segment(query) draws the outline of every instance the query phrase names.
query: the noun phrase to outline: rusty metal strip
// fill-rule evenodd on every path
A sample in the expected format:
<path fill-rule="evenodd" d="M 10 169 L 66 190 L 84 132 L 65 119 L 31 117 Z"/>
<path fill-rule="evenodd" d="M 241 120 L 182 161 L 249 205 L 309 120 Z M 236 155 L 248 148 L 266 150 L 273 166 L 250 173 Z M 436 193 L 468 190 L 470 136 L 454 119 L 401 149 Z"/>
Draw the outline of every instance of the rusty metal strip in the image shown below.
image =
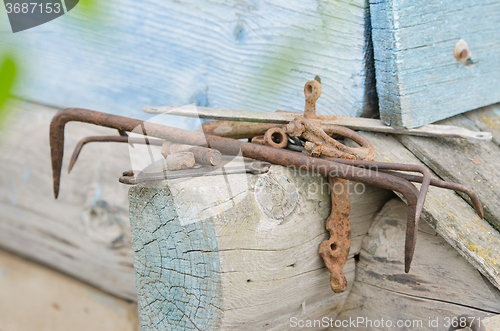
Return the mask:
<path fill-rule="evenodd" d="M 319 253 L 322 257 L 326 266 L 330 273 L 330 285 L 332 290 L 336 293 L 344 292 L 347 288 L 347 281 L 342 270 L 345 265 L 349 254 L 351 239 L 350 208 L 350 200 L 348 192 L 348 184 L 346 179 L 335 177 L 328 177 L 332 204 L 332 210 L 326 222 L 326 227 L 331 237 L 320 244 Z"/>

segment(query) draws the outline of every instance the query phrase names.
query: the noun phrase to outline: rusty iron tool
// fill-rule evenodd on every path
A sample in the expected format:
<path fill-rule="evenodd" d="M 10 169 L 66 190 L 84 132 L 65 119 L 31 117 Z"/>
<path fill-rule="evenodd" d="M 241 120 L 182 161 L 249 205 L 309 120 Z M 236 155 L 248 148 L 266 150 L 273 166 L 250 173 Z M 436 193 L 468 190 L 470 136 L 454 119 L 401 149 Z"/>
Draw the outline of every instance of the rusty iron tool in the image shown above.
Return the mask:
<path fill-rule="evenodd" d="M 418 128 L 410 129 L 395 129 L 385 124 L 381 120 L 375 119 L 350 117 L 330 116 L 317 116 L 320 125 L 337 125 L 356 130 L 421 136 L 430 137 L 453 138 L 460 138 L 484 140 L 491 140 L 493 135 L 489 132 L 476 132 L 461 127 L 429 124 Z M 275 112 L 252 111 L 198 107 L 194 110 L 182 108 L 184 106 L 175 105 L 159 107 L 147 106 L 142 107 L 144 112 L 154 114 L 166 114 L 208 119 L 228 121 L 260 123 L 264 123 L 287 124 L 297 117 L 297 113 L 281 111 Z M 248 138 L 246 136 L 240 137 L 229 135 L 231 131 L 236 132 L 244 132 L 239 130 L 242 126 L 251 127 L 250 124 L 240 126 L 235 124 L 236 129 L 230 129 L 225 137 L 244 138 Z M 218 133 L 214 127 L 213 131 L 206 131 L 211 134 L 224 136 L 224 133 Z M 225 125 L 226 130 L 232 125 Z M 218 124 L 211 124 L 212 127 Z M 266 129 L 259 128 L 261 131 Z"/>
<path fill-rule="evenodd" d="M 183 130 L 149 122 L 147 135 L 153 137 L 190 145 L 205 146 L 219 150 L 222 154 L 235 155 L 241 154 L 246 157 L 290 167 L 297 168 L 328 176 L 338 177 L 391 190 L 398 192 L 404 196 L 409 206 L 408 210 L 407 227 L 412 227 L 414 231 L 415 217 L 417 213 L 417 200 L 419 192 L 416 187 L 407 180 L 392 175 L 343 164 L 321 158 L 313 158 L 302 153 L 260 145 L 248 143 L 232 139 Z M 125 131 L 132 131 L 137 127 L 141 127 L 146 134 L 143 121 L 79 108 L 69 108 L 58 111 L 51 122 L 50 133 L 51 154 L 54 186 L 54 195 L 56 199 L 59 193 L 61 169 L 64 150 L 64 130 L 65 124 L 71 121 L 84 122 Z M 405 270 L 409 271 L 411 260 L 405 259 Z"/>
<path fill-rule="evenodd" d="M 485 325 L 481 322 L 481 319 L 470 314 L 463 314 L 453 318 L 450 323 L 449 331 L 461 330 L 467 328 L 465 327 L 469 327 L 472 331 L 486 331 Z"/>
<path fill-rule="evenodd" d="M 222 154 L 217 150 L 205 147 L 199 146 L 194 146 L 182 144 L 177 144 L 167 141 L 165 141 L 162 146 L 161 154 L 166 158 L 168 155 L 181 152 L 188 152 L 193 153 L 195 161 L 200 164 L 215 166 L 219 165 L 222 161 Z"/>
<path fill-rule="evenodd" d="M 203 167 L 196 169 L 187 169 L 171 171 L 153 172 L 140 172 L 136 174 L 132 171 L 124 172 L 122 176 L 119 180 L 122 184 L 135 185 L 142 182 L 151 181 L 176 179 L 192 177 L 213 176 L 248 173 L 251 174 L 262 174 L 268 172 L 271 164 L 267 162 L 255 161 L 256 162 L 247 163 L 243 166 L 223 167 L 225 166 L 214 168 Z"/>
<path fill-rule="evenodd" d="M 84 145 L 91 142 L 115 142 L 135 144 L 146 144 L 151 145 L 162 146 L 164 140 L 143 138 L 136 138 L 127 136 L 123 130 L 123 135 L 121 132 L 120 136 L 89 136 L 84 138 L 80 140 L 75 148 L 73 153 L 71 157 L 68 169 L 68 173 L 70 173 L 73 167 L 76 162 L 81 151 Z"/>

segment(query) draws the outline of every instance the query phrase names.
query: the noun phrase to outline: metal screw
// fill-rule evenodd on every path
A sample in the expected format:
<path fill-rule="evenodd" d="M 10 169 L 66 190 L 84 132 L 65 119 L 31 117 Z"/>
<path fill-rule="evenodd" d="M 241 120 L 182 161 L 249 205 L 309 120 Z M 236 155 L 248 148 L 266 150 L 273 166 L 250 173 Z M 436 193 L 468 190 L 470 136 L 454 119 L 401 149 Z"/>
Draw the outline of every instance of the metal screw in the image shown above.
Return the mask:
<path fill-rule="evenodd" d="M 467 43 L 464 39 L 460 39 L 456 44 L 454 50 L 454 55 L 456 59 L 460 62 L 465 63 L 463 64 L 467 63 L 467 60 L 471 58 L 471 52 L 469 47 Z"/>

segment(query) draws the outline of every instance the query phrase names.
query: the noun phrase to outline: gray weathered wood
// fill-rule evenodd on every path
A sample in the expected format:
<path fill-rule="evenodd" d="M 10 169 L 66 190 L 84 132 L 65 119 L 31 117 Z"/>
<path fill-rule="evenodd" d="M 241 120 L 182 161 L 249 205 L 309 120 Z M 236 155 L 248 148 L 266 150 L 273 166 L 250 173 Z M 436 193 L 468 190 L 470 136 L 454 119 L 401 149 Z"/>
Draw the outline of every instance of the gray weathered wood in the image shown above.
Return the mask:
<path fill-rule="evenodd" d="M 380 322 L 382 318 L 388 323 L 393 323 L 391 328 L 386 323 L 383 327 L 359 325 L 355 328 L 335 328 L 345 330 L 357 330 L 361 329 L 380 330 L 447 330 L 445 323 L 457 315 L 468 313 L 482 319 L 500 313 L 500 291 L 489 284 L 476 269 L 472 266 L 425 222 L 420 223 L 419 236 L 410 274 L 404 274 L 404 248 L 407 208 L 406 204 L 397 199 L 387 203 L 371 225 L 368 236 L 365 237 L 360 255 L 360 260 L 356 267 L 356 279 L 342 312 L 338 317 L 339 321 L 362 318 Z M 412 322 L 412 327 L 397 327 L 397 321 Z M 428 323 L 438 321 L 436 325 Z"/>
<path fill-rule="evenodd" d="M 87 282 L 117 296 L 131 300 L 136 299 L 128 214 L 127 186 L 117 183 L 121 172 L 131 168 L 126 144 L 93 144 L 85 146 L 71 174 L 67 175 L 68 159 L 78 140 L 88 135 L 116 134 L 116 131 L 79 123 L 69 123 L 66 130 L 66 154 L 63 166 L 60 196 L 56 201 L 53 196 L 49 141 L 49 125 L 56 109 L 18 100 L 8 107 L 11 115 L 4 124 L 0 136 L 0 246 L 15 253 L 37 261 Z"/>
<path fill-rule="evenodd" d="M 446 1 L 425 1 L 417 3 L 406 0 L 370 0 L 370 8 L 372 19 L 372 32 L 377 84 L 381 117 L 384 122 L 392 126 L 411 128 L 430 123 L 470 110 L 495 103 L 500 101 L 499 77 L 500 73 L 500 36 L 497 32 L 500 28 L 500 3 L 486 0 L 480 0 L 472 2 L 464 0 Z M 464 39 L 470 47 L 472 63 L 466 65 L 458 61 L 454 55 L 454 46 L 460 39 Z"/>
<path fill-rule="evenodd" d="M 253 330 L 260 328 L 271 330 L 287 329 L 293 317 L 306 316 L 317 318 L 328 316 L 334 318 L 342 306 L 349 290 L 342 294 L 333 294 L 329 284 L 329 275 L 318 252 L 319 244 L 328 237 L 324 224 L 331 207 L 326 178 L 278 166 L 272 166 L 269 173 L 262 175 L 243 175 L 216 176 L 162 181 L 151 187 L 137 187 L 130 190 L 130 214 L 141 325 L 144 330 L 190 329 Z M 344 270 L 350 286 L 354 277 L 354 255 L 359 252 L 361 242 L 375 214 L 391 194 L 387 191 L 351 184 L 350 191 L 363 194 L 351 194 L 352 212 L 352 243 L 349 259 Z"/>
<path fill-rule="evenodd" d="M 365 0 L 355 0 L 328 2 L 275 0 L 263 2 L 176 0 L 119 1 L 113 0 L 96 3 L 97 11 L 90 16 L 78 5 L 68 13 L 54 21 L 13 35 L 6 19 L 0 20 L 0 49 L 11 49 L 19 58 L 24 76 L 19 80 L 14 93 L 22 98 L 60 107 L 82 107 L 135 117 L 144 116 L 140 112 L 142 105 L 192 104 L 211 107 L 271 111 L 282 109 L 301 111 L 304 106 L 303 85 L 317 75 L 322 79 L 323 94 L 318 103 L 318 113 L 337 115 L 358 116 L 364 112 L 372 113 L 376 96 L 371 61 L 367 23 L 369 19 L 368 5 Z"/>
<path fill-rule="evenodd" d="M 425 164 L 443 179 L 460 183 L 468 186 L 475 190 L 482 202 L 486 220 L 500 231 L 500 170 L 498 166 L 500 162 L 500 148 L 493 142 L 489 142 L 458 139 L 428 139 L 419 137 L 399 136 L 400 141 Z M 442 124 L 462 126 L 471 129 L 476 129 L 475 124 L 463 115 L 459 115 L 441 122 Z"/>
<path fill-rule="evenodd" d="M 422 216 L 441 236 L 476 268 L 496 287 L 500 289 L 500 233 L 493 228 L 489 223 L 479 218 L 467 202 L 457 194 L 451 191 L 430 186 L 423 210 Z M 398 141 L 390 136 L 368 133 L 363 134 L 373 143 L 378 153 L 375 160 L 381 161 L 402 163 L 419 164 L 424 165 Z"/>

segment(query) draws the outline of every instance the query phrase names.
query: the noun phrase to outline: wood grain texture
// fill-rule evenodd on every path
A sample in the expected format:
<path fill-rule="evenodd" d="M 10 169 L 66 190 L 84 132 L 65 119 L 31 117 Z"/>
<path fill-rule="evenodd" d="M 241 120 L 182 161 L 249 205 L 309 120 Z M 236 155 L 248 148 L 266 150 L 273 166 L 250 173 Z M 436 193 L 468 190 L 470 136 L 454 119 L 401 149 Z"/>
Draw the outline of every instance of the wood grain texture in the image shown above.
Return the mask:
<path fill-rule="evenodd" d="M 482 131 L 492 132 L 492 137 L 493 142 L 500 146 L 500 104 L 496 104 L 489 106 L 485 107 L 465 113 L 464 115 L 470 120 Z"/>
<path fill-rule="evenodd" d="M 9 105 L 10 116 L 4 124 L 0 134 L 0 247 L 54 268 L 122 298 L 134 301 L 136 297 L 128 215 L 127 187 L 117 182 L 121 172 L 131 167 L 126 144 L 92 144 L 85 147 L 71 174 L 66 173 L 70 154 L 79 140 L 88 135 L 116 134 L 115 131 L 79 123 L 69 123 L 66 129 L 66 155 L 63 166 L 60 197 L 56 201 L 53 196 L 49 141 L 49 123 L 57 109 L 17 100 Z"/>
<path fill-rule="evenodd" d="M 459 139 L 441 139 L 401 136 L 397 138 L 425 164 L 443 179 L 463 184 L 474 189 L 482 202 L 486 220 L 500 232 L 500 170 L 498 166 L 500 159 L 500 148 L 493 142 Z M 463 115 L 459 115 L 443 121 L 442 124 L 459 126 L 474 130 L 478 130 L 473 122 Z"/>
<path fill-rule="evenodd" d="M 191 0 L 175 1 L 148 0 L 143 2 L 115 0 L 97 3 L 99 12 L 90 17 L 77 6 L 67 14 L 49 23 L 12 35 L 7 20 L 0 21 L 2 34 L 0 45 L 1 49 L 11 49 L 19 56 L 24 70 L 14 93 L 22 98 L 60 107 L 81 107 L 135 117 L 141 116 L 142 105 L 195 104 L 201 106 L 269 111 L 280 109 L 303 111 L 304 104 L 303 85 L 318 75 L 322 80 L 323 94 L 318 103 L 318 114 L 357 116 L 376 107 L 373 72 L 367 26 L 365 21 L 369 19 L 368 5 L 365 0 L 334 1 L 295 1 L 276 0 L 259 2 L 233 0 L 228 2 Z"/>
<path fill-rule="evenodd" d="M 496 287 L 500 289 L 500 233 L 487 222 L 479 218 L 467 202 L 457 194 L 448 190 L 430 187 L 427 196 L 421 217 L 428 222 L 436 231 L 440 235 L 463 256 Z M 393 137 L 370 133 L 363 133 L 374 145 L 377 151 L 376 161 L 418 164 L 424 164 Z"/>
<path fill-rule="evenodd" d="M 407 206 L 398 198 L 387 203 L 371 225 L 368 235 L 363 242 L 359 263 L 356 266 L 356 279 L 351 292 L 338 320 L 343 320 L 363 318 L 365 323 L 378 321 L 379 325 L 363 324 L 356 327 L 335 329 L 350 330 L 368 329 L 373 330 L 447 330 L 446 322 L 458 315 L 467 313 L 482 319 L 497 314 L 500 310 L 500 290 L 495 288 L 451 246 L 424 222 L 420 223 L 419 238 L 410 273 L 404 274 L 404 241 L 406 224 Z M 384 326 L 379 326 L 382 318 L 387 322 Z M 412 325 L 397 325 L 398 321 Z M 387 323 L 393 323 L 391 328 Z"/>
<path fill-rule="evenodd" d="M 144 330 L 174 328 L 181 323 L 175 314 L 164 316 L 171 305 L 182 306 L 181 310 L 201 330 L 217 328 L 224 330 L 280 330 L 287 329 L 292 318 L 335 316 L 342 306 L 348 293 L 336 294 L 330 290 L 329 274 L 318 252 L 319 244 L 329 237 L 324 224 L 331 207 L 325 178 L 274 165 L 266 175 L 234 175 L 172 180 L 145 185 L 142 189 L 135 188 L 130 190 L 132 233 L 141 324 Z M 391 194 L 387 191 L 368 187 L 350 189 L 361 194 L 351 194 L 353 243 L 344 272 L 351 286 L 354 278 L 354 255 L 359 252 L 361 242 L 375 214 Z M 189 293 L 200 287 L 206 289 L 207 300 L 219 308 L 209 321 L 195 309 L 200 306 L 210 313 L 215 307 L 205 308 L 205 303 L 193 302 Z M 194 245 L 191 236 L 199 235 L 198 242 L 205 243 L 203 248 L 187 250 L 186 246 Z M 211 268 L 209 273 L 216 272 L 212 278 L 205 277 L 204 266 Z M 179 275 L 190 275 L 183 278 L 169 276 L 174 270 Z M 168 242 L 175 242 L 177 248 L 168 249 Z M 193 325 L 182 324 L 183 328 L 194 329 Z M 192 267 L 202 262 L 200 268 Z M 204 204 L 204 210 L 197 207 Z"/>
<path fill-rule="evenodd" d="M 374 54 L 381 119 L 390 126 L 412 128 L 437 121 L 466 111 L 499 102 L 500 98 L 500 55 L 498 51 L 500 44 L 500 37 L 497 32 L 500 26 L 500 3 L 482 0 L 472 2 L 463 0 L 434 2 L 430 1 L 416 3 L 408 0 L 370 0 L 370 9 L 372 18 Z M 462 38 L 469 44 L 472 64 L 465 65 L 455 59 L 454 54 L 455 43 Z"/>

